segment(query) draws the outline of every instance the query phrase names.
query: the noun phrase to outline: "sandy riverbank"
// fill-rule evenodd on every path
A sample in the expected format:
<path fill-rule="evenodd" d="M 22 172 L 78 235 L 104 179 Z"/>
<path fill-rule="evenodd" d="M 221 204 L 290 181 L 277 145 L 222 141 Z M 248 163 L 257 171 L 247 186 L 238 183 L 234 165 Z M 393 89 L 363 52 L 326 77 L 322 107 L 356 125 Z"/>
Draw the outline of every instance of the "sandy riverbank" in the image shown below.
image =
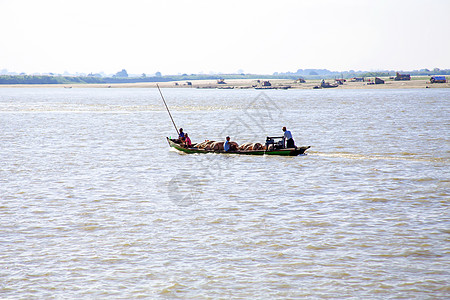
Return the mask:
<path fill-rule="evenodd" d="M 157 83 L 162 88 L 184 88 L 239 89 L 250 89 L 258 85 L 257 79 L 228 79 L 225 84 L 218 84 L 216 80 L 202 80 L 188 81 L 192 84 L 190 86 L 187 81 L 157 82 L 133 83 L 105 84 L 44 84 L 22 85 L 0 85 L 0 88 L 89 88 L 156 88 Z M 396 81 L 388 79 L 384 79 L 386 84 L 368 84 L 368 82 L 350 82 L 348 81 L 334 89 L 399 89 L 432 88 L 450 88 L 450 83 L 430 84 L 429 80 L 421 79 L 415 79 L 408 81 Z M 272 84 L 271 88 L 275 88 L 308 89 L 312 89 L 316 86 L 320 85 L 320 80 L 307 80 L 306 83 L 299 83 L 290 79 L 272 79 L 268 81 Z M 329 80 L 326 82 L 334 83 L 334 80 Z"/>

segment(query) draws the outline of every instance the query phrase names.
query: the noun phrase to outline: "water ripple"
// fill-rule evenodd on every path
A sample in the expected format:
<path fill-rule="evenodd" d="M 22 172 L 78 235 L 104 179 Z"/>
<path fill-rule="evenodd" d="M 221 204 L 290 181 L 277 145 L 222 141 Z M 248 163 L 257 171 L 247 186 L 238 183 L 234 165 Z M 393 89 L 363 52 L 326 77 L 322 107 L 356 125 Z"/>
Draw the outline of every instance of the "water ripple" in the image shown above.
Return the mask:
<path fill-rule="evenodd" d="M 298 157 L 245 157 L 221 155 L 182 155 L 169 149 L 164 136 L 175 135 L 156 89 L 69 89 L 0 89 L 0 238 L 0 298 L 10 299 L 23 298 L 118 298 L 263 299 L 267 298 L 444 299 L 448 297 L 449 223 L 449 97 L 448 92 L 437 89 L 430 91 L 405 90 L 341 91 L 318 94 L 312 91 L 269 91 L 266 95 L 274 102 L 272 115 L 258 107 L 247 108 L 250 101 L 261 95 L 252 91 L 205 91 L 182 89 L 168 91 L 166 96 L 176 121 L 196 141 L 208 138 L 219 140 L 230 134 L 238 142 L 263 141 L 267 135 L 280 133 L 280 126 L 290 127 L 298 145 L 313 145 L 309 155 Z"/>

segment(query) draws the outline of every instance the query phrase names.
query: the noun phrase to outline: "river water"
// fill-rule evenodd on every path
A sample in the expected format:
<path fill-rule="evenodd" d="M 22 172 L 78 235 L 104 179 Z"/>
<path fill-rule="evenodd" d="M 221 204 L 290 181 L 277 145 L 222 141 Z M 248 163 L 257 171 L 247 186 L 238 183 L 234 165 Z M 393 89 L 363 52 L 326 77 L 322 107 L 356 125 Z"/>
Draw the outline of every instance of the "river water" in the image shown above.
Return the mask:
<path fill-rule="evenodd" d="M 177 125 L 184 128 L 194 142 L 206 139 L 223 140 L 227 134 L 236 142 L 263 142 L 268 135 L 281 135 L 282 125 L 291 130 L 297 145 L 312 145 L 308 155 L 295 157 L 212 155 L 185 155 L 169 149 L 165 137 L 177 135 L 156 89 L 89 89 L 1 88 L 0 97 L 0 299 L 100 298 L 197 299 L 342 298 L 369 299 L 448 299 L 450 292 L 450 219 L 449 214 L 450 174 L 450 93 L 448 89 L 404 90 L 291 90 L 286 91 L 167 89 L 163 92 Z"/>

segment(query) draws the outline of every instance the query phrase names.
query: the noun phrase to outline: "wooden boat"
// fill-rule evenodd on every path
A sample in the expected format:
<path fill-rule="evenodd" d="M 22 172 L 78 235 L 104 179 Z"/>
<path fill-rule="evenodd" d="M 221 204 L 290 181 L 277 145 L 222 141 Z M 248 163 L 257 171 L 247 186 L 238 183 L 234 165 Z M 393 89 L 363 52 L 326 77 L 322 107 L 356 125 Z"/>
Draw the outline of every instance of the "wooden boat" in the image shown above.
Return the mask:
<path fill-rule="evenodd" d="M 339 84 L 331 84 L 327 82 L 321 82 L 321 85 L 319 86 L 314 86 L 313 89 L 329 88 L 335 88 L 339 86 Z"/>
<path fill-rule="evenodd" d="M 193 147 L 188 148 L 180 143 L 178 139 L 171 139 L 166 137 L 170 147 L 172 147 L 179 151 L 190 154 L 199 153 L 215 153 L 230 154 L 253 155 L 268 155 L 291 156 L 296 156 L 304 154 L 306 150 L 310 148 L 310 146 L 293 148 L 287 148 L 271 150 L 238 150 L 234 151 L 226 152 L 222 150 L 208 150 L 196 148 L 194 143 Z"/>
<path fill-rule="evenodd" d="M 215 153 L 230 154 L 253 155 L 269 155 L 292 156 L 296 156 L 304 154 L 306 150 L 310 148 L 310 146 L 304 147 L 284 148 L 284 137 L 266 137 L 266 148 L 271 150 L 236 150 L 227 152 L 223 150 L 208 150 L 196 147 L 194 146 L 197 144 L 193 144 L 191 147 L 187 147 L 178 139 L 173 139 L 166 137 L 170 147 L 171 147 L 181 152 L 190 154 L 197 153 Z M 179 136 L 180 132 L 176 126 L 174 121 L 163 96 L 158 84 L 157 83 L 157 87 L 160 93 L 162 99 L 177 133 Z M 281 139 L 281 141 L 275 141 Z"/>

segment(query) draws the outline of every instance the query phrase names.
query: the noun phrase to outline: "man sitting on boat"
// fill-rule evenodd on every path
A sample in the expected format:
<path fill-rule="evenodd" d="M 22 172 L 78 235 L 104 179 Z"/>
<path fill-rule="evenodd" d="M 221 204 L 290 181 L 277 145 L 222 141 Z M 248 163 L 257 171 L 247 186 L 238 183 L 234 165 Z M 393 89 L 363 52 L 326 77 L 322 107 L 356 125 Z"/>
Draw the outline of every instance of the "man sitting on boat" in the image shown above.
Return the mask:
<path fill-rule="evenodd" d="M 228 136 L 227 135 L 226 140 L 224 144 L 224 150 L 225 152 L 229 152 L 231 149 L 230 137 Z"/>
<path fill-rule="evenodd" d="M 179 139 L 183 142 L 185 138 L 185 133 L 183 132 L 183 128 L 180 128 L 179 131 Z"/>
<path fill-rule="evenodd" d="M 184 136 L 184 140 L 186 147 L 189 147 L 187 148 L 191 147 L 192 144 L 190 139 L 187 132 L 186 134 L 185 132 Z"/>
<path fill-rule="evenodd" d="M 284 133 L 284 138 L 286 142 L 286 148 L 296 148 L 291 132 L 286 129 L 286 127 L 283 127 L 282 129 Z"/>

